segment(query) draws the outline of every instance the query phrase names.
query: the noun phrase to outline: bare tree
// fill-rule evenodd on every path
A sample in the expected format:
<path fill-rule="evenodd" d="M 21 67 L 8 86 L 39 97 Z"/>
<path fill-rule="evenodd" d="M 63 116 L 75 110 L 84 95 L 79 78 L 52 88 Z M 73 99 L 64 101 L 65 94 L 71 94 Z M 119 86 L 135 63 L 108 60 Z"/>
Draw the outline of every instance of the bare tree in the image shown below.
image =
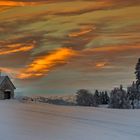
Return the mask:
<path fill-rule="evenodd" d="M 97 106 L 96 102 L 94 98 L 94 96 L 89 90 L 83 89 L 81 89 L 77 91 L 76 95 L 76 99 L 77 105 L 84 106 Z"/>

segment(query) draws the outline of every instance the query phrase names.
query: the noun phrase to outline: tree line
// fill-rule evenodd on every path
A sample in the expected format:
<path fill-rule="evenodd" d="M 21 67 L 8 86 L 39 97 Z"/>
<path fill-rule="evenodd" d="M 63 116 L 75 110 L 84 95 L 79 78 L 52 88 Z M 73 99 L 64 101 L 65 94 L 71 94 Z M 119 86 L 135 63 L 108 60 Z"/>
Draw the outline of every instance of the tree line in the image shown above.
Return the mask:
<path fill-rule="evenodd" d="M 76 99 L 77 105 L 84 106 L 98 106 L 103 104 L 107 104 L 109 108 L 120 108 L 124 109 L 133 108 L 140 108 L 140 58 L 139 58 L 135 68 L 136 80 L 136 82 L 133 82 L 131 86 L 126 89 L 128 90 L 124 90 L 122 85 L 121 84 L 119 88 L 114 88 L 110 93 L 106 92 L 108 91 L 100 92 L 97 90 L 93 93 L 86 89 L 81 89 L 76 92 Z"/>
<path fill-rule="evenodd" d="M 89 90 L 85 89 L 81 89 L 77 91 L 76 94 L 76 99 L 77 105 L 86 106 L 98 106 L 100 104 L 108 104 L 109 102 L 109 97 L 107 91 L 99 92 L 97 89 L 93 95 Z"/>
<path fill-rule="evenodd" d="M 135 93 L 124 90 L 122 85 L 121 84 L 120 88 L 115 88 L 109 93 L 106 91 L 100 92 L 97 90 L 93 93 L 86 89 L 81 89 L 76 92 L 76 101 L 77 105 L 84 106 L 92 106 L 96 107 L 100 105 L 108 105 L 109 108 L 127 109 L 132 108 L 139 108 L 140 106 L 140 92 L 135 92 Z"/>

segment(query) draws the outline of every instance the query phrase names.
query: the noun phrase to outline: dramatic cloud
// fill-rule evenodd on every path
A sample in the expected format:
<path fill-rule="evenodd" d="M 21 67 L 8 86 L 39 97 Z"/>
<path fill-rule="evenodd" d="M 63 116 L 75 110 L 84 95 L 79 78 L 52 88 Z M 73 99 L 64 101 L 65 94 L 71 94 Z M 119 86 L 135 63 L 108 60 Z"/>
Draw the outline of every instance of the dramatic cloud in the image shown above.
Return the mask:
<path fill-rule="evenodd" d="M 140 2 L 139 0 L 70 0 L 7 0 L 0 0 L 0 66 L 3 71 L 11 75 L 17 80 L 18 86 L 22 88 L 24 79 L 29 82 L 28 84 L 39 90 L 43 86 L 45 93 L 56 89 L 57 92 L 59 90 L 65 93 L 70 93 L 76 89 L 83 87 L 88 88 L 96 86 L 97 88 L 100 87 L 100 83 L 108 88 L 118 84 L 122 81 L 126 86 L 134 77 L 133 73 L 134 69 L 134 65 L 140 55 Z M 47 91 L 48 87 L 46 87 L 44 83 L 46 83 L 52 88 Z M 29 90 L 33 93 L 33 88 Z M 36 81 L 36 86 L 33 85 Z M 112 79 L 108 77 L 111 75 Z M 36 80 L 29 80 L 33 78 Z M 29 87 L 25 90 L 28 91 Z M 66 91 L 63 91 L 64 87 Z"/>
<path fill-rule="evenodd" d="M 7 1 L 3 0 L 1 1 L 0 2 L 0 6 L 22 6 L 31 5 L 35 5 L 37 3 L 33 2 L 23 2 L 19 1 L 21 2 L 17 1 L 15 1 L 5 0 Z"/>
<path fill-rule="evenodd" d="M 22 79 L 31 78 L 39 77 L 44 75 L 48 73 L 50 70 L 58 65 L 61 65 L 67 63 L 67 60 L 74 55 L 75 55 L 75 52 L 73 50 L 65 48 L 60 48 L 62 49 L 59 49 L 55 51 L 50 54 L 37 58 L 30 64 L 28 65 L 26 69 L 22 71 L 20 75 L 18 75 L 18 78 Z"/>
<path fill-rule="evenodd" d="M 6 46 L 1 48 L 0 51 L 0 55 L 5 55 L 13 53 L 22 52 L 30 51 L 30 50 L 34 48 L 33 44 L 11 44 L 13 45 L 8 45 L 6 48 Z"/>

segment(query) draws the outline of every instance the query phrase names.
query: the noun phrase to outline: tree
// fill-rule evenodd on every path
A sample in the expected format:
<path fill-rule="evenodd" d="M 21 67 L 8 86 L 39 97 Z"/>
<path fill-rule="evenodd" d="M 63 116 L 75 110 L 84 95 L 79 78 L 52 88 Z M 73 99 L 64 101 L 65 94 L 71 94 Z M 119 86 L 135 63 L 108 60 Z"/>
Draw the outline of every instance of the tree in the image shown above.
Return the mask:
<path fill-rule="evenodd" d="M 99 92 L 98 90 L 95 90 L 94 97 L 96 104 L 100 104 L 101 102 Z"/>
<path fill-rule="evenodd" d="M 100 95 L 100 104 L 108 104 L 109 102 L 109 97 L 107 91 L 103 92 L 105 91 L 101 92 L 100 91 L 99 97 Z"/>
<path fill-rule="evenodd" d="M 97 106 L 97 105 L 94 98 L 93 94 L 89 91 L 85 89 L 81 89 L 77 91 L 76 95 L 76 99 L 77 105 L 84 106 Z"/>
<path fill-rule="evenodd" d="M 130 108 L 130 105 L 129 98 L 126 91 L 125 90 L 124 91 L 122 86 L 121 84 L 120 88 L 117 88 L 113 89 L 110 95 L 110 102 L 109 107 L 114 108 L 119 108 L 126 109 Z"/>
<path fill-rule="evenodd" d="M 103 100 L 102 98 L 102 104 L 108 104 L 109 102 L 109 97 L 107 92 L 106 90 L 103 94 L 103 98 L 102 96 Z"/>
<path fill-rule="evenodd" d="M 139 58 L 137 63 L 136 66 L 135 70 L 137 71 L 135 71 L 137 82 L 136 80 L 137 89 L 140 84 L 140 58 Z"/>
<path fill-rule="evenodd" d="M 131 105 L 133 109 L 135 108 L 139 108 L 140 94 L 139 89 L 138 91 L 137 85 L 134 81 L 131 86 L 127 88 L 127 95 L 129 98 Z"/>

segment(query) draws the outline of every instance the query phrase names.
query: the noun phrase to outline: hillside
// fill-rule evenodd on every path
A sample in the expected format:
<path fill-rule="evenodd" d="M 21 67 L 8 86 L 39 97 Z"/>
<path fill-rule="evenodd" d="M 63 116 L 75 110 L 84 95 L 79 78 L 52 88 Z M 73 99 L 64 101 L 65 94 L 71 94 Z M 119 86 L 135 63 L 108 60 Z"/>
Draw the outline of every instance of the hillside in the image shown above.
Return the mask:
<path fill-rule="evenodd" d="M 140 110 L 123 110 L 99 108 L 89 107 L 67 106 L 58 106 L 46 104 L 41 104 L 21 103 L 17 101 L 0 101 L 0 113 L 1 111 L 0 120 L 0 140 L 94 140 L 112 140 L 110 139 L 117 140 L 139 140 L 140 136 Z"/>

